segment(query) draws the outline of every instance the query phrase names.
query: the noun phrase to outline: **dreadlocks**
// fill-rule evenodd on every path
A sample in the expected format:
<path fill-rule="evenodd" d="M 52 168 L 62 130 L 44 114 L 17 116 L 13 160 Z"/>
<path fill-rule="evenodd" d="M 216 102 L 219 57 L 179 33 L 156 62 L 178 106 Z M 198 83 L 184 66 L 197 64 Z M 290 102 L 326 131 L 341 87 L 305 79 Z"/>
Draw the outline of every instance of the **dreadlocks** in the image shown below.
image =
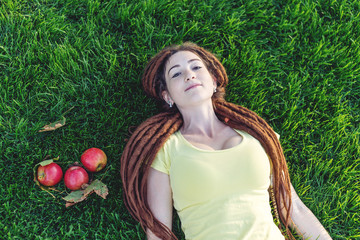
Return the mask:
<path fill-rule="evenodd" d="M 232 128 L 244 131 L 250 134 L 258 140 L 266 152 L 271 162 L 273 170 L 273 190 L 274 192 L 272 202 L 276 211 L 277 206 L 283 206 L 286 210 L 286 215 L 276 213 L 280 218 L 283 225 L 279 224 L 278 228 L 284 228 L 290 239 L 294 239 L 288 227 L 291 203 L 290 179 L 284 155 L 278 139 L 272 128 L 260 117 L 255 113 L 244 107 L 227 102 L 224 98 L 225 90 L 228 80 L 226 72 L 223 66 L 215 56 L 206 50 L 192 43 L 185 43 L 182 45 L 169 47 L 162 50 L 150 60 L 144 72 L 142 79 L 143 86 L 146 93 L 160 102 L 164 102 L 161 96 L 162 91 L 166 90 L 166 86 L 164 72 L 166 62 L 175 53 L 181 51 L 189 51 L 194 53 L 200 57 L 217 83 L 217 91 L 213 94 L 212 100 L 216 115 L 219 119 Z M 163 107 L 165 111 L 148 119 L 139 126 L 132 135 L 125 148 L 121 158 L 121 174 L 124 190 L 124 202 L 130 213 L 141 225 L 144 230 L 149 229 L 156 235 L 163 239 L 177 239 L 174 233 L 167 227 L 154 217 L 149 207 L 147 200 L 147 177 L 152 163 L 157 153 L 172 134 L 179 130 L 183 123 L 182 116 L 175 106 L 170 109 L 165 103 Z"/>

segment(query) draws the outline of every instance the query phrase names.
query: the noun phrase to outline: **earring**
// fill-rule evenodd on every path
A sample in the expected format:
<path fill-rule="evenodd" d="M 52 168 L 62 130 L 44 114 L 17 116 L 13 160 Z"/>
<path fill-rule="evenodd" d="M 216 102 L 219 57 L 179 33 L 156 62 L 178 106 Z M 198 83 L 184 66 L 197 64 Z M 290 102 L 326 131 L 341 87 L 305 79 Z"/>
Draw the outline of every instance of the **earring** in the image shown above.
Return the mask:
<path fill-rule="evenodd" d="M 168 102 L 170 108 L 172 108 L 172 104 L 173 105 L 171 101 Z"/>
<path fill-rule="evenodd" d="M 215 86 L 214 91 L 215 94 L 217 91 Z"/>

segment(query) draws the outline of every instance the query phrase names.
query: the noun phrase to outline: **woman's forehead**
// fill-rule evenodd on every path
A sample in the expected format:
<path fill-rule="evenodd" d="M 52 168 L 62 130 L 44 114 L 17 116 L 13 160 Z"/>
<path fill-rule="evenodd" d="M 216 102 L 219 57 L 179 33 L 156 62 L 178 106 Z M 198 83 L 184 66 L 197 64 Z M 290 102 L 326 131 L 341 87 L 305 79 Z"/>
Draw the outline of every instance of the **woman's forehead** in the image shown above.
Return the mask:
<path fill-rule="evenodd" d="M 201 61 L 202 61 L 200 57 L 194 53 L 190 51 L 179 51 L 171 56 L 168 60 L 165 66 L 167 66 L 164 68 L 168 69 L 170 68 L 174 65 L 180 64 L 180 63 L 189 61 L 190 60 L 197 59 Z"/>
<path fill-rule="evenodd" d="M 194 53 L 193 52 L 184 50 L 185 51 L 179 51 L 172 55 L 169 59 L 169 61 L 181 59 L 186 58 L 199 58 L 199 56 Z"/>

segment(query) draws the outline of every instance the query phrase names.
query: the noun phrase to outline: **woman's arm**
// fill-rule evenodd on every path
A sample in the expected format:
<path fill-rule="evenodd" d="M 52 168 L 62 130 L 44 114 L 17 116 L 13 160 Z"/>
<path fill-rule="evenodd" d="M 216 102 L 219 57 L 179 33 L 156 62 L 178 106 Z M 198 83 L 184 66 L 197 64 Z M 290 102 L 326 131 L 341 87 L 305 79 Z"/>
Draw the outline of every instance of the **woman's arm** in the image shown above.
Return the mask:
<path fill-rule="evenodd" d="M 150 208 L 153 214 L 158 220 L 164 224 L 170 229 L 172 229 L 172 212 L 173 208 L 172 199 L 172 193 L 170 185 L 170 180 L 168 175 L 152 168 L 150 168 L 148 177 L 147 190 L 147 200 Z M 147 228 L 146 234 L 148 240 L 159 240 L 159 238 L 148 229 Z"/>
<path fill-rule="evenodd" d="M 289 226 L 294 229 L 297 233 L 302 235 L 305 239 L 318 240 L 325 240 L 332 239 L 328 233 L 316 217 L 304 204 L 298 196 L 295 190 L 291 184 L 291 192 L 292 206 L 290 212 L 290 216 L 291 220 Z M 285 214 L 284 210 L 281 214 Z"/>

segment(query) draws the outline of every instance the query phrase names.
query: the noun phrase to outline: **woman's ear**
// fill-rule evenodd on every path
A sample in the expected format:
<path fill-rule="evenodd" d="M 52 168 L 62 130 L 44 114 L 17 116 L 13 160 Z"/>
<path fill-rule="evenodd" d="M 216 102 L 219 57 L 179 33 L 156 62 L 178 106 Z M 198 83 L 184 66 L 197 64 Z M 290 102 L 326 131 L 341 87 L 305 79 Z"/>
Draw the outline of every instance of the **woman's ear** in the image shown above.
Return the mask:
<path fill-rule="evenodd" d="M 217 82 L 215 78 L 213 76 L 213 82 L 214 88 L 217 88 Z"/>
<path fill-rule="evenodd" d="M 174 102 L 171 98 L 168 92 L 169 91 L 164 90 L 163 92 L 162 90 L 162 96 L 165 102 L 166 102 L 170 105 L 173 105 Z"/>

